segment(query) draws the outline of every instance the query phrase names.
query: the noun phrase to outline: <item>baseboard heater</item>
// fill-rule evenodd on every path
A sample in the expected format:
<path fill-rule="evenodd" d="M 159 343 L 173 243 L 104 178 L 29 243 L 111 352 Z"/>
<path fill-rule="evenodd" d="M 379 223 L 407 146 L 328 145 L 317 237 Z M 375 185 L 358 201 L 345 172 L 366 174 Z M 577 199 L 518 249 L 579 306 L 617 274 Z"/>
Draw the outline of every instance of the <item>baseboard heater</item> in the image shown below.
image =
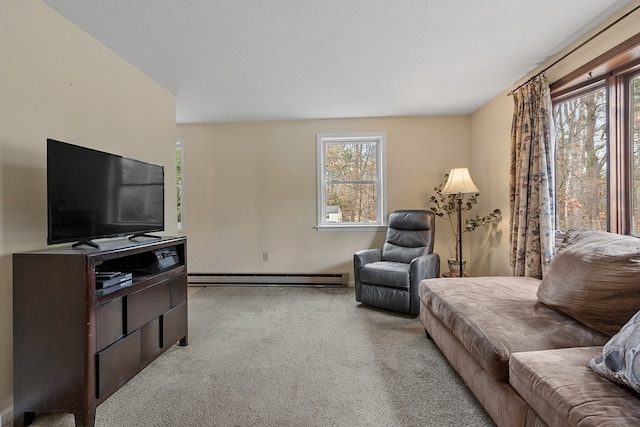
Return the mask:
<path fill-rule="evenodd" d="M 278 273 L 274 274 L 240 273 L 189 273 L 187 279 L 189 285 L 233 285 L 256 286 L 313 286 L 317 287 L 334 286 L 348 286 L 348 274 L 334 273 L 336 274 L 282 274 Z"/>

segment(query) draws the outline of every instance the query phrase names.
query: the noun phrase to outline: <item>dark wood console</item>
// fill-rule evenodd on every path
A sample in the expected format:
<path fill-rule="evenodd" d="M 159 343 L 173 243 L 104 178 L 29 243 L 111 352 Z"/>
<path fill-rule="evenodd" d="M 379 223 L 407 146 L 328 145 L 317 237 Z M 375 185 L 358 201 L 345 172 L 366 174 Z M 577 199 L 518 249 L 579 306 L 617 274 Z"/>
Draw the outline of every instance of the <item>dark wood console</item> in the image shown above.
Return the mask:
<path fill-rule="evenodd" d="M 14 427 L 29 425 L 37 413 L 74 413 L 76 426 L 94 426 L 96 407 L 175 343 L 185 346 L 188 342 L 186 244 L 186 238 L 162 238 L 135 242 L 123 238 L 99 243 L 101 248 L 55 248 L 13 255 L 14 365 Z M 133 274 L 132 280 L 99 289 L 96 285 L 96 274 L 100 271 L 120 271 Z M 176 255 L 168 262 L 155 262 L 166 255 L 167 251 Z"/>

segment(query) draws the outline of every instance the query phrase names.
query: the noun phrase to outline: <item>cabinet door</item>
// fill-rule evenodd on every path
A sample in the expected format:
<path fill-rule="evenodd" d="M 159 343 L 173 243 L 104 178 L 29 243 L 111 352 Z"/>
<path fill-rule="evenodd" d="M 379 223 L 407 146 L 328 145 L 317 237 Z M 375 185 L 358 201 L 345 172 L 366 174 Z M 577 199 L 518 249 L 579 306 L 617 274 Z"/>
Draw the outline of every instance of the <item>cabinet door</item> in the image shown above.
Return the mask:
<path fill-rule="evenodd" d="M 122 297 L 101 305 L 96 308 L 96 343 L 97 352 L 101 350 L 115 342 L 124 335 L 124 306 Z"/>
<path fill-rule="evenodd" d="M 175 307 L 163 315 L 162 319 L 163 325 L 163 347 L 169 347 L 187 335 L 187 320 L 188 315 L 187 310 L 187 303 L 183 301 L 183 303 Z"/>
<path fill-rule="evenodd" d="M 187 299 L 187 274 L 181 274 L 170 279 L 170 307 L 173 308 Z"/>
<path fill-rule="evenodd" d="M 159 317 L 170 309 L 169 285 L 169 281 L 165 279 L 164 281 L 128 295 L 127 297 L 127 334 L 138 329 L 147 323 Z"/>
<path fill-rule="evenodd" d="M 160 318 L 156 318 L 156 319 L 146 324 L 140 329 L 141 335 L 141 359 L 142 365 L 154 359 L 157 354 L 162 350 L 160 326 Z"/>
<path fill-rule="evenodd" d="M 123 385 L 130 379 L 136 375 L 139 370 L 141 361 L 141 344 L 140 331 L 135 331 L 134 333 L 125 337 L 98 353 L 97 354 L 97 398 L 100 398 L 113 392 Z"/>

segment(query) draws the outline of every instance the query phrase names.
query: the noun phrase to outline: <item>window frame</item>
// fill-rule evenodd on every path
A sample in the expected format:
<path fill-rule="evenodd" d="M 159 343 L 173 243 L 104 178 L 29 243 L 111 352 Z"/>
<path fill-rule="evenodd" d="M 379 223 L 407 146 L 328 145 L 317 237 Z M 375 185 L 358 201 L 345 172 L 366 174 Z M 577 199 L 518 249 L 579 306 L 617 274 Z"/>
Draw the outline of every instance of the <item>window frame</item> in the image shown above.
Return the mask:
<path fill-rule="evenodd" d="M 633 210 L 632 155 L 632 138 L 629 84 L 632 78 L 640 69 L 640 33 L 639 33 L 550 85 L 552 104 L 556 104 L 603 85 L 606 91 L 607 103 L 607 165 L 608 169 L 607 178 L 607 231 L 619 234 L 631 234 Z M 558 193 L 554 184 L 554 194 L 557 199 Z M 635 235 L 640 235 L 640 230 L 635 230 Z M 554 163 L 554 181 L 556 176 Z M 557 228 L 557 216 L 555 225 Z"/>
<path fill-rule="evenodd" d="M 176 148 L 180 153 L 180 167 L 181 173 L 180 178 L 180 182 L 176 182 L 176 190 L 177 192 L 176 197 L 180 194 L 180 220 L 177 221 L 177 231 L 180 233 L 184 233 L 186 230 L 185 217 L 185 197 L 184 174 L 185 165 L 184 146 L 184 139 L 180 136 L 176 141 Z M 176 163 L 176 173 L 178 166 Z M 177 198 L 176 201 L 177 204 Z"/>
<path fill-rule="evenodd" d="M 386 177 L 386 132 L 352 132 L 350 133 L 318 133 L 316 138 L 317 152 L 317 214 L 316 227 L 317 231 L 386 231 L 387 194 Z M 375 141 L 377 146 L 376 153 L 376 188 L 378 197 L 377 202 L 377 223 L 330 223 L 326 221 L 326 169 L 325 147 L 326 143 L 358 143 L 365 141 Z"/>
<path fill-rule="evenodd" d="M 610 171 L 611 159 L 611 140 L 609 137 L 609 90 L 605 77 L 590 80 L 589 84 L 581 85 L 572 91 L 567 91 L 560 96 L 552 98 L 554 122 L 554 126 L 558 126 L 555 122 L 555 108 L 557 103 L 564 103 L 583 96 L 593 91 L 603 90 L 606 101 L 605 111 L 604 111 L 606 123 L 607 143 L 605 149 L 605 157 L 607 169 L 605 186 L 607 191 L 606 206 L 607 217 L 605 226 L 607 230 L 610 229 L 611 220 L 610 216 L 611 208 L 611 175 Z M 552 155 L 553 159 L 553 174 L 554 190 L 553 188 L 555 209 L 554 227 L 557 232 L 565 233 L 568 230 L 559 228 L 559 206 L 558 199 L 560 192 L 558 189 L 558 180 L 557 169 L 559 161 L 558 150 L 556 136 L 553 140 L 553 151 Z"/>

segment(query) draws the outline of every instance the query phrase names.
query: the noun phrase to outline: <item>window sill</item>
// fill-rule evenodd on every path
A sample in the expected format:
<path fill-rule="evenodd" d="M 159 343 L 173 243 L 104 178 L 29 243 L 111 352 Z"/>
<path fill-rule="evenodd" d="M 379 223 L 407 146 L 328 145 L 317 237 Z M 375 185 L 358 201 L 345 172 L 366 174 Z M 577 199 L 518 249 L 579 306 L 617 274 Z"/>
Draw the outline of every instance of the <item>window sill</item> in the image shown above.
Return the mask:
<path fill-rule="evenodd" d="M 358 231 L 374 232 L 385 231 L 387 230 L 387 225 L 373 224 L 361 224 L 363 225 L 349 224 L 339 225 L 321 225 L 315 227 L 318 232 L 328 232 L 345 231 L 349 232 Z"/>

